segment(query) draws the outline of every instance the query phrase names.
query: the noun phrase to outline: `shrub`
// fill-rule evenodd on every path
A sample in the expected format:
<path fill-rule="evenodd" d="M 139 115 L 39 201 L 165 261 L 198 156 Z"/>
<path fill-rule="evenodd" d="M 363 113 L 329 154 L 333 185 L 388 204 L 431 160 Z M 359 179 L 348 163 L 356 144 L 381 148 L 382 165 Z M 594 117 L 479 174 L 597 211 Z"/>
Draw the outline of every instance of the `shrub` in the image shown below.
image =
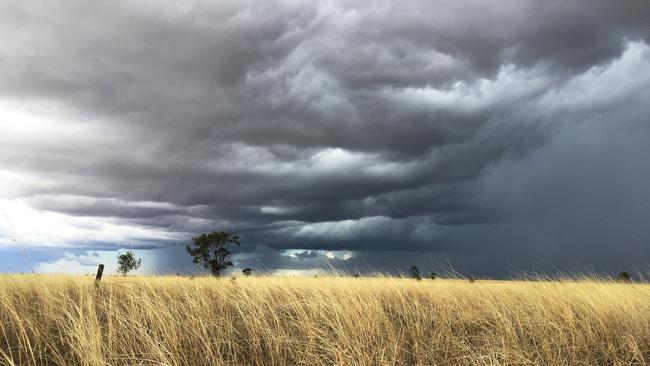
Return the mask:
<path fill-rule="evenodd" d="M 621 272 L 616 276 L 617 281 L 627 283 L 632 282 L 631 275 L 627 272 L 623 271 L 625 272 Z"/>
<path fill-rule="evenodd" d="M 413 265 L 414 266 L 411 266 L 409 270 L 412 278 L 416 279 L 418 281 L 422 280 L 422 278 L 419 270 L 417 266 Z"/>
<path fill-rule="evenodd" d="M 248 268 L 246 268 L 242 270 L 242 272 L 244 276 L 248 276 L 252 275 L 252 269 Z"/>

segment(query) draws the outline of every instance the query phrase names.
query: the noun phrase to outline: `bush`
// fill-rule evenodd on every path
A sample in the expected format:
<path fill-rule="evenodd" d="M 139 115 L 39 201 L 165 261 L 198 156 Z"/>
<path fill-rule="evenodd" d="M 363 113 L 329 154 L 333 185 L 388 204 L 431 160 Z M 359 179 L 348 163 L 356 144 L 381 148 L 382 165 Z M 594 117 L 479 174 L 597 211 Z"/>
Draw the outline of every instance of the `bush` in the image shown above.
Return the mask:
<path fill-rule="evenodd" d="M 632 282 L 631 275 L 627 272 L 623 271 L 625 272 L 621 272 L 616 276 L 617 281 L 627 283 Z"/>
<path fill-rule="evenodd" d="M 411 266 L 409 270 L 412 278 L 416 279 L 417 281 L 421 281 L 422 279 L 420 272 L 417 266 L 413 265 L 414 266 Z"/>

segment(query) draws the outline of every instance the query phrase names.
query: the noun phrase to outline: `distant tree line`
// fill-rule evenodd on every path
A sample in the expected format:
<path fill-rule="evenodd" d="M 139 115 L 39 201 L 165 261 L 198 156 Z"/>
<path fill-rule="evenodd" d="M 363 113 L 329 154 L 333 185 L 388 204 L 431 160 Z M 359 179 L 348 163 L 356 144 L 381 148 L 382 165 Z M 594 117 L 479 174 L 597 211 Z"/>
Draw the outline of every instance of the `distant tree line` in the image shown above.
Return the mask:
<path fill-rule="evenodd" d="M 227 268 L 233 266 L 233 262 L 230 259 L 232 254 L 231 247 L 240 245 L 240 237 L 223 231 L 213 231 L 208 233 L 204 233 L 191 238 L 192 244 L 186 246 L 186 251 L 192 258 L 193 263 L 198 264 L 210 271 L 213 276 L 221 276 Z M 130 272 L 136 270 L 141 267 L 141 259 L 136 257 L 132 250 L 127 250 L 125 253 L 119 252 L 117 258 L 118 267 L 117 272 L 125 276 Z M 434 280 L 438 277 L 435 271 L 431 271 L 423 275 L 415 264 L 409 268 L 410 277 L 420 282 L 425 277 Z M 615 279 L 619 282 L 628 283 L 632 282 L 632 277 L 629 272 L 619 272 Z M 241 273 L 245 276 L 252 276 L 252 268 L 244 268 Z M 470 283 L 474 283 L 475 279 L 471 275 L 468 279 Z M 360 277 L 359 273 L 354 273 L 352 277 Z"/>

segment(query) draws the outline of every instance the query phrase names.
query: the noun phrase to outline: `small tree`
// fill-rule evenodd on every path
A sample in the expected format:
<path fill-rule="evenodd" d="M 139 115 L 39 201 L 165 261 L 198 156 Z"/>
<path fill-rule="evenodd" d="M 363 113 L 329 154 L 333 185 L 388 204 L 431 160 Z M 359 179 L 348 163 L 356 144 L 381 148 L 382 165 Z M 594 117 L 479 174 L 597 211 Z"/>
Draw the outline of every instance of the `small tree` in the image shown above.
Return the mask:
<path fill-rule="evenodd" d="M 229 259 L 231 254 L 230 245 L 240 245 L 239 238 L 237 235 L 232 235 L 222 231 L 218 232 L 214 231 L 210 233 L 205 233 L 192 238 L 194 248 L 186 245 L 186 250 L 193 258 L 193 263 L 200 264 L 205 268 L 211 271 L 214 276 L 220 276 L 222 271 L 233 264 Z"/>
<path fill-rule="evenodd" d="M 411 274 L 411 277 L 417 280 L 418 281 L 422 280 L 422 278 L 419 270 L 417 266 L 413 265 L 414 266 L 411 266 L 409 270 Z"/>
<path fill-rule="evenodd" d="M 252 274 L 252 269 L 248 268 L 246 268 L 242 270 L 243 275 L 246 276 L 251 276 Z"/>
<path fill-rule="evenodd" d="M 627 272 L 621 272 L 617 275 L 617 279 L 619 282 L 623 282 L 627 283 L 631 282 L 631 275 Z"/>
<path fill-rule="evenodd" d="M 133 270 L 137 270 L 141 265 L 141 259 L 136 257 L 132 250 L 128 250 L 124 253 L 118 253 L 117 260 L 118 258 L 118 267 L 117 272 L 125 276 L 127 275 L 127 273 Z"/>
<path fill-rule="evenodd" d="M 437 277 L 436 273 L 433 271 L 431 271 L 429 276 L 431 280 L 435 280 Z"/>

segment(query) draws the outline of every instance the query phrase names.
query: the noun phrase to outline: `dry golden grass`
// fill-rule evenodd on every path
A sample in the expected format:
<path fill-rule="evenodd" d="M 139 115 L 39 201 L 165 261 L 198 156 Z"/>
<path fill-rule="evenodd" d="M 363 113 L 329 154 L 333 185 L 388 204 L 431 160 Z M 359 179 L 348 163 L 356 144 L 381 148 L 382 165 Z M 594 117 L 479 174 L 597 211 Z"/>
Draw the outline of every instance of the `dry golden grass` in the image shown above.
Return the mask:
<path fill-rule="evenodd" d="M 481 365 L 527 364 L 544 365 L 613 365 L 644 364 L 650 361 L 650 285 L 580 281 L 550 282 L 515 282 L 448 280 L 415 280 L 388 278 L 347 278 L 333 277 L 311 278 L 258 277 L 230 279 L 163 277 L 108 277 L 97 290 L 91 277 L 0 275 L 0 365 L 289 365 Z"/>

